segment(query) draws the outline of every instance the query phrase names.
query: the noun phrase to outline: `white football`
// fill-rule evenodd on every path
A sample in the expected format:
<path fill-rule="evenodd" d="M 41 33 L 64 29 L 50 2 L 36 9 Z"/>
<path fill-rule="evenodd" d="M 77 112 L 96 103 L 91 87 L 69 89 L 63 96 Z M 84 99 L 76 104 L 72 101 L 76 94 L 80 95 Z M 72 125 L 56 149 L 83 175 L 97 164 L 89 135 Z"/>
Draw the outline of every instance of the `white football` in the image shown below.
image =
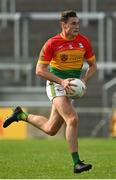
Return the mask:
<path fill-rule="evenodd" d="M 69 94 L 67 94 L 67 96 L 72 98 L 73 99 L 81 98 L 85 93 L 87 88 L 85 84 L 79 79 L 76 78 L 76 79 L 70 81 L 70 83 L 75 85 L 76 86 L 70 85 L 72 90 L 73 90 L 73 92 Z"/>

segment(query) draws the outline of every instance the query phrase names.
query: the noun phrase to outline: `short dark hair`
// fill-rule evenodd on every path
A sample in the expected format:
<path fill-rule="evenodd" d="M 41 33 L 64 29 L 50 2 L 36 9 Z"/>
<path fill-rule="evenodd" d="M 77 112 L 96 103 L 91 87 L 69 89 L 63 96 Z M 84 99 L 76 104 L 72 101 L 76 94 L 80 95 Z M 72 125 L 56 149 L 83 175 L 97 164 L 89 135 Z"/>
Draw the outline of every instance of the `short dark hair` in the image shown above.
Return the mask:
<path fill-rule="evenodd" d="M 65 22 L 66 23 L 70 17 L 77 17 L 76 12 L 71 10 L 65 10 L 67 11 L 63 11 L 61 14 L 60 22 L 61 20 L 61 22 Z"/>

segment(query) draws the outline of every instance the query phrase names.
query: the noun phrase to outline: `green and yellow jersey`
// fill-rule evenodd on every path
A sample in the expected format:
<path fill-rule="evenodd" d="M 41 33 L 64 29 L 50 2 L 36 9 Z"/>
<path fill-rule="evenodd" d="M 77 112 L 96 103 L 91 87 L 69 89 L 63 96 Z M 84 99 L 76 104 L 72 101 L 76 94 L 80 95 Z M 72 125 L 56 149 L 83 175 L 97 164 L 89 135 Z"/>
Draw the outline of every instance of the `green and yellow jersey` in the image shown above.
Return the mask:
<path fill-rule="evenodd" d="M 91 46 L 91 44 L 87 37 L 86 37 L 79 33 L 73 40 L 69 40 L 65 38 L 62 34 L 59 34 L 49 39 L 45 44 L 41 50 L 39 57 L 38 63 L 43 64 L 49 64 L 50 66 L 50 71 L 59 77 L 64 78 L 62 79 L 69 78 L 79 78 L 80 76 L 84 61 L 88 60 L 89 61 L 95 61 L 95 55 Z"/>

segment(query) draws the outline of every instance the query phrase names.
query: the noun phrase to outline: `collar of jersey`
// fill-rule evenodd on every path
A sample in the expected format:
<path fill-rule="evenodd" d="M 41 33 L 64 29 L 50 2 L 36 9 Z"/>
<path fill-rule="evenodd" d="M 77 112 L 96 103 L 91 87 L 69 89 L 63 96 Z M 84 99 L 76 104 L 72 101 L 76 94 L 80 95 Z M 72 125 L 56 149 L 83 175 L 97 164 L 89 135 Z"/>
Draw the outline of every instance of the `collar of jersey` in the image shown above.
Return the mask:
<path fill-rule="evenodd" d="M 78 35 L 72 39 L 69 39 L 65 37 L 61 32 L 60 35 L 63 39 L 67 41 L 71 41 L 77 38 Z"/>

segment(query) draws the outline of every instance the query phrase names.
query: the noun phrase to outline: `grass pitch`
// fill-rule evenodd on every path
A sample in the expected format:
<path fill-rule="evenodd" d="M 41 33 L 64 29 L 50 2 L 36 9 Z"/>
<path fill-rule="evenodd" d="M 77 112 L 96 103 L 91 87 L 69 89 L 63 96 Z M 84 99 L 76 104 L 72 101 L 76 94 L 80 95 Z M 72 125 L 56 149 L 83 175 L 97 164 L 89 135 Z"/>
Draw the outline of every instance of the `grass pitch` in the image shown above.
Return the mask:
<path fill-rule="evenodd" d="M 116 139 L 81 139 L 80 137 L 79 142 L 80 156 L 82 160 L 84 159 L 86 163 L 91 163 L 93 166 L 93 170 L 79 174 L 74 174 L 72 171 L 72 160 L 66 143 L 64 139 L 54 139 L 38 140 L 40 139 L 32 140 L 0 140 L 0 179 L 116 179 Z"/>

